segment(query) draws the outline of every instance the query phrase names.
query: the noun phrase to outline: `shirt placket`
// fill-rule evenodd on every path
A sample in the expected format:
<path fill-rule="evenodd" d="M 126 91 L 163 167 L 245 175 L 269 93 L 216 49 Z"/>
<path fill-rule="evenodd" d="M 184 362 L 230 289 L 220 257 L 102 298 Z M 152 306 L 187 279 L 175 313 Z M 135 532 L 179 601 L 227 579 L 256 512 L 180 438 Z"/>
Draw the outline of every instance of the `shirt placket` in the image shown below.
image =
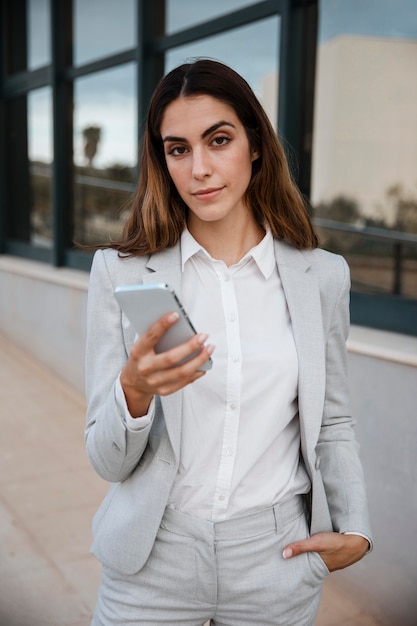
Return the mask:
<path fill-rule="evenodd" d="M 240 413 L 241 383 L 242 375 L 239 318 L 235 292 L 231 270 L 224 264 L 219 262 L 216 266 L 216 273 L 219 280 L 225 324 L 227 351 L 226 386 L 223 438 L 212 512 L 212 517 L 217 520 L 224 519 L 226 516 L 230 498 L 233 474 L 236 456 L 239 425 Z"/>

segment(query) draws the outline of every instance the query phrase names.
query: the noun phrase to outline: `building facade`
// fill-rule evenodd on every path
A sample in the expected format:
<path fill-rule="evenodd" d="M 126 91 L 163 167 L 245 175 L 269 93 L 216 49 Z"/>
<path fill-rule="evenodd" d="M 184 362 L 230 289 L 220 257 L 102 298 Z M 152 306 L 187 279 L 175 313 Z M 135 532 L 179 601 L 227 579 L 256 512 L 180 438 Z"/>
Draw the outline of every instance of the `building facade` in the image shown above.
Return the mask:
<path fill-rule="evenodd" d="M 50 264 L 88 271 L 92 256 L 81 251 L 76 244 L 97 244 L 117 236 L 135 186 L 142 125 L 151 92 L 162 75 L 176 65 L 199 56 L 215 58 L 232 66 L 248 80 L 269 114 L 288 151 L 295 178 L 310 204 L 324 247 L 344 253 L 352 269 L 352 322 L 417 336 L 417 179 L 416 116 L 415 109 L 417 32 L 413 31 L 406 16 L 391 18 L 392 2 L 368 3 L 367 15 L 355 1 L 346 15 L 346 3 L 323 0 L 214 0 L 210 3 L 181 0 L 62 0 L 2 0 L 0 70 L 1 106 L 0 129 L 0 253 Z M 383 38 L 374 29 L 379 23 Z"/>

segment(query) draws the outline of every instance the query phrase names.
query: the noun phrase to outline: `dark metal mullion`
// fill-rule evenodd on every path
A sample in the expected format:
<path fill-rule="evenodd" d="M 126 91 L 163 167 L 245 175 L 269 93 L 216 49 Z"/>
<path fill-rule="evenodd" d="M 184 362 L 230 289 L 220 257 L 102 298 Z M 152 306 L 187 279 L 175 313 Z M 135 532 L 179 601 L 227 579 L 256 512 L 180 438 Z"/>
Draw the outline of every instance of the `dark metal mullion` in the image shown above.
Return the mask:
<path fill-rule="evenodd" d="M 11 76 L 5 77 L 3 93 L 4 97 L 10 98 L 23 95 L 34 89 L 45 87 L 50 84 L 50 67 L 43 67 L 35 70 L 19 72 Z"/>
<path fill-rule="evenodd" d="M 24 241 L 30 241 L 30 213 L 31 207 L 27 135 L 27 98 L 24 94 L 13 99 L 3 100 L 2 143 L 1 149 L 2 157 L 3 217 L 2 215 L 4 244 L 12 237 Z M 2 26 L 3 44 L 2 52 L 4 59 L 2 73 L 9 74 L 25 72 L 27 59 L 26 32 L 26 5 L 25 0 L 16 0 L 16 2 L 2 2 L 2 17 L 4 21 Z"/>
<path fill-rule="evenodd" d="M 312 45 L 316 44 L 317 28 L 317 0 L 307 0 L 300 2 L 293 0 L 285 0 L 281 17 L 280 63 L 279 86 L 278 128 L 284 143 L 291 147 L 288 156 L 291 168 L 303 193 L 308 197 L 310 190 L 310 173 L 311 147 L 306 145 L 311 138 L 313 119 L 313 107 L 307 98 L 314 98 L 315 52 L 311 51 Z M 304 41 L 308 35 L 308 45 Z"/>
<path fill-rule="evenodd" d="M 150 46 L 152 35 L 152 30 L 151 26 L 152 22 L 151 9 L 150 3 L 146 0 L 137 0 L 136 30 L 137 36 L 136 58 L 137 64 L 137 137 L 138 153 L 139 155 L 144 127 L 144 123 L 152 89 L 151 68 L 151 59 Z"/>
<path fill-rule="evenodd" d="M 164 31 L 165 25 L 165 0 L 154 0 L 152 3 L 147 0 L 137 0 L 137 75 L 138 101 L 138 146 L 140 147 L 144 128 L 144 124 L 149 103 L 155 86 L 162 77 L 164 70 L 164 56 L 162 52 L 154 50 L 154 45 L 155 37 Z"/>
<path fill-rule="evenodd" d="M 318 2 L 310 0 L 303 15 L 303 27 L 301 35 L 302 41 L 302 63 L 299 80 L 302 87 L 300 98 L 302 105 L 302 140 L 300 146 L 300 161 L 301 163 L 299 184 L 306 197 L 310 198 L 311 190 L 314 119 L 315 86 L 316 82 L 316 66 L 318 39 Z"/>
<path fill-rule="evenodd" d="M 5 112 L 4 89 L 4 84 L 6 71 L 5 64 L 5 18 L 4 14 L 5 8 L 3 2 L 0 6 L 0 254 L 5 252 L 6 230 L 6 212 L 7 208 L 5 170 L 6 163 L 5 144 Z"/>
<path fill-rule="evenodd" d="M 1 1 L 0 6 L 0 98 L 3 99 L 4 97 L 4 88 L 6 77 L 6 26 L 5 3 Z"/>
<path fill-rule="evenodd" d="M 191 43 L 197 40 L 216 35 L 231 29 L 247 25 L 260 19 L 269 17 L 282 11 L 287 0 L 265 0 L 259 3 L 222 16 L 172 34 L 157 38 L 152 43 L 152 53 L 164 52 L 175 47 Z"/>
<path fill-rule="evenodd" d="M 62 22 L 60 18 L 61 9 L 60 4 L 50 0 L 51 50 L 51 70 L 52 104 L 53 142 L 52 190 L 51 196 L 52 202 L 53 239 L 52 244 L 52 261 L 55 266 L 61 266 L 63 261 L 62 220 L 64 207 L 62 201 L 61 188 L 62 182 L 62 141 L 63 123 L 61 105 L 62 107 L 62 92 L 60 82 L 62 79 L 62 71 L 60 47 L 60 30 Z"/>
<path fill-rule="evenodd" d="M 3 99 L 0 103 L 0 254 L 4 252 L 4 247 L 6 239 L 6 222 L 7 200 L 6 185 L 5 168 L 6 164 L 5 145 L 5 105 Z"/>
<path fill-rule="evenodd" d="M 294 71 L 294 64 L 291 63 L 290 46 L 290 25 L 291 9 L 290 4 L 291 0 L 285 0 L 281 16 L 280 52 L 279 65 L 279 95 L 278 118 L 278 126 L 279 132 L 285 139 L 290 140 L 289 135 L 289 114 L 291 106 L 290 103 L 290 93 L 289 84 L 291 71 Z"/>
<path fill-rule="evenodd" d="M 87 63 L 78 67 L 74 67 L 70 66 L 63 69 L 63 75 L 66 80 L 73 80 L 80 77 L 117 66 L 123 64 L 137 60 L 137 52 L 136 48 L 132 48 L 123 52 L 105 57 L 98 60 Z"/>
<path fill-rule="evenodd" d="M 72 158 L 72 85 L 64 80 L 65 67 L 71 63 L 70 52 L 72 44 L 72 4 L 71 0 L 63 2 L 57 2 L 50 0 L 51 20 L 52 57 L 51 64 L 51 77 L 53 105 L 53 144 L 54 152 L 52 184 L 53 240 L 53 264 L 58 267 L 65 263 L 65 250 L 69 234 L 69 211 L 71 206 L 72 186 L 71 176 Z"/>
<path fill-rule="evenodd" d="M 396 295 L 401 295 L 403 286 L 402 283 L 403 272 L 402 272 L 404 256 L 403 251 L 403 247 L 401 243 L 398 242 L 393 245 L 393 249 L 394 275 L 393 282 L 392 293 Z"/>

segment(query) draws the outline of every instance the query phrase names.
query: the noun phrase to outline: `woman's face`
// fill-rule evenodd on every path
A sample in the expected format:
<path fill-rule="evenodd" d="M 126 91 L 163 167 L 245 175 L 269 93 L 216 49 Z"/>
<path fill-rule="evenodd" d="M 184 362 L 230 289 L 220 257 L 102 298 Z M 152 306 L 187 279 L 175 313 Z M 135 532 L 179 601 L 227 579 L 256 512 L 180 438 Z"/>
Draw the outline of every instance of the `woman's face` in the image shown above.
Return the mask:
<path fill-rule="evenodd" d="M 189 208 L 188 227 L 192 230 L 193 225 L 200 226 L 209 222 L 234 222 L 249 211 L 244 201 L 244 195 L 250 182 L 252 171 L 252 161 L 259 155 L 252 153 L 245 130 L 233 109 L 228 105 L 210 96 L 202 95 L 193 97 L 180 97 L 169 104 L 164 113 L 161 125 L 161 132 L 168 171 L 179 194 Z"/>

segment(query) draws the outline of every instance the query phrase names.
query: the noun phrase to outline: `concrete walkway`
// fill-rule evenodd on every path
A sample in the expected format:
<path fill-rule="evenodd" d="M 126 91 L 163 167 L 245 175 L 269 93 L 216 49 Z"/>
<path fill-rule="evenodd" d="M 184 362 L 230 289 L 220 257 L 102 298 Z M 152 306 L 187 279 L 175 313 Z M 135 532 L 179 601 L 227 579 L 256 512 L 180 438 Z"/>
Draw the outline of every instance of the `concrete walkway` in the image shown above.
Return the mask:
<path fill-rule="evenodd" d="M 86 459 L 83 440 L 85 405 L 84 398 L 45 367 L 0 335 L 0 626 L 89 626 L 99 581 L 100 567 L 89 553 L 91 537 L 91 519 L 107 489 L 107 484 L 97 477 Z M 326 584 L 317 626 L 375 626 L 379 623 L 349 596 L 342 593 L 330 576 Z"/>

